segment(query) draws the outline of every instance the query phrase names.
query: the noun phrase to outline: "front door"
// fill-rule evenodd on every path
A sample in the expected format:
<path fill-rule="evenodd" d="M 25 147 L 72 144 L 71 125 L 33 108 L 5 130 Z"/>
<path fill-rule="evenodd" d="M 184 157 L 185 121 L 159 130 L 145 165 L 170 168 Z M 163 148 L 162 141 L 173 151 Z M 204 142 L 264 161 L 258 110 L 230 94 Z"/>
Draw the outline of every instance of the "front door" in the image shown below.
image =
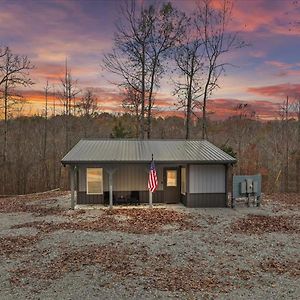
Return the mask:
<path fill-rule="evenodd" d="M 164 168 L 164 202 L 169 204 L 174 203 L 179 203 L 180 201 L 180 179 L 179 177 L 180 175 L 178 171 L 180 169 L 176 168 Z"/>

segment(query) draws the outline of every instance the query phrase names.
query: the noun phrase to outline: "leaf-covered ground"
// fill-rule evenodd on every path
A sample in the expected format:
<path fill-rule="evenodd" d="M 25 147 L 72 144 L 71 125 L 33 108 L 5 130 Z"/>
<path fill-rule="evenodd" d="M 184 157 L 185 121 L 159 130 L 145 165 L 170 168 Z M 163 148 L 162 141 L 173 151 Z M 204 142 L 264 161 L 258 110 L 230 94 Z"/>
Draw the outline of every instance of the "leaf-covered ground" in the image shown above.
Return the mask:
<path fill-rule="evenodd" d="M 70 194 L 59 192 L 0 199 L 0 281 L 1 299 L 175 299 L 296 299 L 300 298 L 299 216 L 299 195 L 292 194 L 293 199 L 288 201 L 288 195 L 274 195 L 266 196 L 261 208 L 240 206 L 236 208 L 187 209 L 182 206 L 171 206 L 155 208 L 119 208 L 99 210 L 68 210 Z"/>

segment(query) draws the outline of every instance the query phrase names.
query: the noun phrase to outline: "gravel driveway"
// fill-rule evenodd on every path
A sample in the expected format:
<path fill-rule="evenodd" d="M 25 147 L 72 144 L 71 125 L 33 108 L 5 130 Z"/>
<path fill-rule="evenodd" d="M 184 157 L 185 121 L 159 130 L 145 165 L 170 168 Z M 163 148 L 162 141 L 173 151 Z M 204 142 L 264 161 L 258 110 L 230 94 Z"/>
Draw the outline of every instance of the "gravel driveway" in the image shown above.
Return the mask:
<path fill-rule="evenodd" d="M 300 196 L 295 194 L 266 196 L 261 207 L 245 207 L 242 203 L 234 209 L 225 208 L 189 209 L 182 206 L 176 206 L 153 208 L 123 208 L 68 211 L 71 195 L 61 192 L 54 192 L 45 194 L 23 196 L 12 198 L 0 199 L 0 299 L 199 299 L 300 299 L 299 214 Z"/>

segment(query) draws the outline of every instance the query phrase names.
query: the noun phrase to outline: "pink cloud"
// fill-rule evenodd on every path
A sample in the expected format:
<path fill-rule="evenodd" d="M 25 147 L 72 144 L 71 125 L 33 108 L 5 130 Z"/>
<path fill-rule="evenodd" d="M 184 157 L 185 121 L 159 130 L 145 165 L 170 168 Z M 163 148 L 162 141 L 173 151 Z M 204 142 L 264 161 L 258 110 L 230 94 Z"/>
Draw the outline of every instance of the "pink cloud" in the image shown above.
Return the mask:
<path fill-rule="evenodd" d="M 268 96 L 278 98 L 285 98 L 286 96 L 295 97 L 299 97 L 300 95 L 300 84 L 292 84 L 286 83 L 284 84 L 272 85 L 268 86 L 254 87 L 249 87 L 247 90 L 248 92 L 263 96 Z"/>

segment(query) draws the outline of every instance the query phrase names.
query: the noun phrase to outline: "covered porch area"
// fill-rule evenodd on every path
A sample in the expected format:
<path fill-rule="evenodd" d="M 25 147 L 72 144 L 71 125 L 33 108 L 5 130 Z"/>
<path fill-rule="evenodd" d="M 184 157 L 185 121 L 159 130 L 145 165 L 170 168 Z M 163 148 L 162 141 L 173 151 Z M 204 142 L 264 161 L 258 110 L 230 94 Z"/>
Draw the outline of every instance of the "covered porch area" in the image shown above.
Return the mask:
<path fill-rule="evenodd" d="M 77 205 L 84 205 L 119 206 L 170 204 L 175 204 L 183 202 L 187 189 L 186 172 L 187 164 L 156 164 L 156 169 L 158 180 L 158 188 L 154 193 L 150 194 L 147 187 L 149 172 L 149 164 L 144 163 L 142 164 L 137 163 L 133 164 L 119 164 L 95 164 L 91 165 L 87 164 L 70 166 L 71 194 L 71 205 L 73 209 Z"/>

